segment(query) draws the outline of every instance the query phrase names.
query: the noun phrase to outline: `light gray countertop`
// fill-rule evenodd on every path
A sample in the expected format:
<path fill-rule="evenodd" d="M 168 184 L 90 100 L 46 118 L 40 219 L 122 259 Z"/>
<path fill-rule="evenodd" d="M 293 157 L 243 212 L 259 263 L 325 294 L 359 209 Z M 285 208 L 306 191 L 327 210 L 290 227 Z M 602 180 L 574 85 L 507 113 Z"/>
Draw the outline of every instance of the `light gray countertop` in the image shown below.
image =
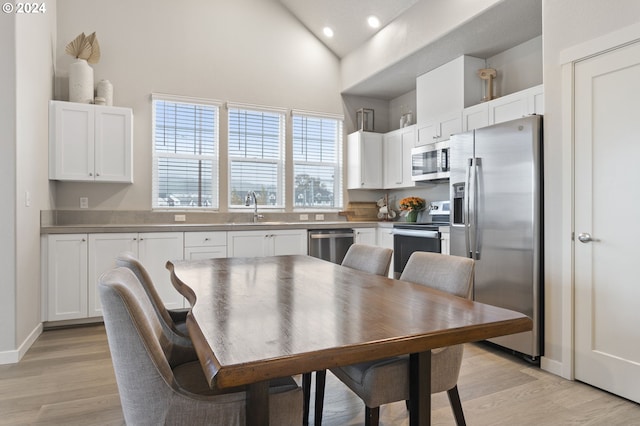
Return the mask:
<path fill-rule="evenodd" d="M 393 222 L 362 221 L 358 222 L 332 221 L 270 222 L 266 221 L 254 223 L 219 223 L 203 224 L 181 223 L 159 224 L 104 224 L 54 225 L 41 227 L 41 234 L 66 234 L 89 233 L 119 233 L 142 232 L 190 232 L 268 230 L 293 229 L 324 229 L 345 228 L 392 227 Z"/>

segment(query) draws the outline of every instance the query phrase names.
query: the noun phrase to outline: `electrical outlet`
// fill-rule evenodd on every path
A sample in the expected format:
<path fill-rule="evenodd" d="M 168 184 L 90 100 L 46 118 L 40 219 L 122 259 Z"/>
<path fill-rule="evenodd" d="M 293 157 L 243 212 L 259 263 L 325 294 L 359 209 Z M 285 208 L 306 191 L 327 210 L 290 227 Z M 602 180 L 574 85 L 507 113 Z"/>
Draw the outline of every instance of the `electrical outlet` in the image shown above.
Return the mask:
<path fill-rule="evenodd" d="M 30 207 L 31 205 L 31 196 L 30 191 L 25 191 L 25 205 L 26 207 Z"/>
<path fill-rule="evenodd" d="M 80 207 L 81 209 L 85 209 L 89 208 L 88 199 L 88 197 L 80 197 Z"/>
<path fill-rule="evenodd" d="M 324 214 L 316 214 L 315 216 L 315 220 L 318 221 L 324 221 Z"/>
<path fill-rule="evenodd" d="M 186 220 L 186 215 L 182 214 L 178 214 L 174 215 L 174 221 L 179 222 L 185 222 Z"/>
<path fill-rule="evenodd" d="M 307 214 L 300 214 L 299 219 L 301 221 L 308 221 L 309 219 L 309 215 Z"/>

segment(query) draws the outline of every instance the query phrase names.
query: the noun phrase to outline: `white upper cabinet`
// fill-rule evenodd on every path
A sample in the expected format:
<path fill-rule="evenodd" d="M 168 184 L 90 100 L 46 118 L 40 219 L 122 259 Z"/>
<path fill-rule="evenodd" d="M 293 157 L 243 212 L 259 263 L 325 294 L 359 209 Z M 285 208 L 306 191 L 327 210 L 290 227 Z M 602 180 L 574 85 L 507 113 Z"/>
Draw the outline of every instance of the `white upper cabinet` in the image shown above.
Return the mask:
<path fill-rule="evenodd" d="M 99 106 L 87 104 L 57 101 L 50 101 L 49 138 L 49 179 L 56 180 L 99 182 L 115 182 L 132 183 L 132 129 L 133 117 L 131 108 Z"/>
<path fill-rule="evenodd" d="M 543 86 L 539 85 L 531 88 L 507 95 L 493 100 L 488 103 L 489 107 L 489 124 L 495 124 L 504 122 L 523 117 L 532 114 L 536 114 L 540 115 L 544 113 L 543 108 Z"/>
<path fill-rule="evenodd" d="M 533 114 L 544 115 L 544 101 L 543 84 L 527 89 L 517 92 L 483 103 L 465 108 L 462 115 L 463 119 L 463 131 L 468 131 L 494 124 L 501 123 Z"/>
<path fill-rule="evenodd" d="M 383 165 L 384 189 L 401 188 L 416 186 L 411 177 L 411 150 L 415 145 L 415 125 L 413 125 L 390 132 L 385 134 L 383 138 Z"/>
<path fill-rule="evenodd" d="M 479 103 L 482 98 L 482 80 L 478 78 L 477 71 L 485 67 L 485 60 L 468 56 L 462 56 L 418 77 L 416 82 L 417 106 L 417 146 L 449 139 L 450 135 L 462 131 L 462 112 L 465 107 Z"/>
<path fill-rule="evenodd" d="M 347 144 L 347 189 L 380 189 L 383 185 L 382 158 L 382 134 L 362 131 L 358 131 L 348 135 Z"/>

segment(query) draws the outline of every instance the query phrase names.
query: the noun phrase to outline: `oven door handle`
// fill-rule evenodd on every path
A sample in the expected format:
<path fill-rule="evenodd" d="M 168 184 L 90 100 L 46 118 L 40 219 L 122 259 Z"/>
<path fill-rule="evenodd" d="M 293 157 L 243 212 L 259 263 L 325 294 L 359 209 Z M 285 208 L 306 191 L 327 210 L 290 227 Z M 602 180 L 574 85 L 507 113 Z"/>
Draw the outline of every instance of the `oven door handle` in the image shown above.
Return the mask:
<path fill-rule="evenodd" d="M 465 176 L 465 181 L 464 202 L 462 223 L 464 224 L 465 238 L 465 252 L 467 257 L 472 258 L 471 246 L 470 239 L 470 227 L 471 225 L 469 221 L 470 206 L 469 204 L 470 200 L 471 182 L 471 170 L 473 166 L 473 158 L 468 158 Z"/>
<path fill-rule="evenodd" d="M 427 238 L 440 238 L 440 232 L 438 231 L 419 230 L 409 229 L 393 229 L 393 235 L 404 236 L 416 237 Z"/>

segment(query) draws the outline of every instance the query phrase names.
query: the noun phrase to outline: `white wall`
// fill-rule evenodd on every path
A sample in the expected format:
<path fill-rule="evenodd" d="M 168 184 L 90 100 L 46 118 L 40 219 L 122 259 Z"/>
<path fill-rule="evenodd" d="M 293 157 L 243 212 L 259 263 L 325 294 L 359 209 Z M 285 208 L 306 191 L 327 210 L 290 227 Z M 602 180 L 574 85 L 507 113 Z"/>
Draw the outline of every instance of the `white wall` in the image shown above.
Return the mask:
<path fill-rule="evenodd" d="M 0 52 L 2 59 L 0 63 L 0 130 L 0 180 L 3 184 L 3 207 L 0 212 L 0 268 L 3 272 L 0 282 L 0 324 L 0 353 L 15 349 L 15 312 L 16 276 L 15 263 L 16 255 L 15 251 L 16 237 L 15 219 L 16 181 L 16 123 L 15 98 L 16 94 L 15 83 L 16 79 L 15 66 L 15 15 L 1 13 L 0 18 Z"/>
<path fill-rule="evenodd" d="M 16 304 L 17 340 L 18 344 L 24 341 L 40 326 L 40 265 L 37 260 L 40 247 L 40 210 L 50 210 L 48 171 L 48 117 L 48 103 L 53 94 L 53 66 L 55 31 L 55 2 L 47 2 L 45 14 L 19 15 L 16 24 L 16 56 L 17 90 L 16 112 L 17 116 L 16 137 L 17 144 L 16 157 L 17 174 L 16 187 L 16 224 L 17 238 L 16 247 L 17 285 Z M 27 206 L 27 192 L 30 206 Z"/>
<path fill-rule="evenodd" d="M 53 92 L 53 48 L 55 37 L 55 0 L 46 2 L 47 12 L 38 15 L 2 14 L 0 18 L 0 50 L 2 57 L 0 64 L 0 119 L 2 154 L 0 158 L 0 179 L 3 183 L 3 207 L 0 211 L 0 232 L 1 238 L 0 255 L 3 277 L 0 283 L 0 363 L 17 362 L 41 331 L 40 307 L 41 303 L 39 256 L 40 248 L 40 210 L 50 210 L 49 185 L 47 178 L 48 102 Z M 26 206 L 25 192 L 29 192 L 30 206 Z"/>
<path fill-rule="evenodd" d="M 494 82 L 494 96 L 499 97 L 542 84 L 543 80 L 542 70 L 543 66 L 542 51 L 542 36 L 540 36 L 486 59 L 487 68 L 494 68 L 497 72 L 497 76 Z"/>
<path fill-rule="evenodd" d="M 103 58 L 94 67 L 94 80 L 109 79 L 114 87 L 114 104 L 134 108 L 134 185 L 107 184 L 56 183 L 56 209 L 75 209 L 79 207 L 79 196 L 89 196 L 90 209 L 150 210 L 151 206 L 151 114 L 150 93 L 157 92 L 342 114 L 338 59 L 275 0 L 190 0 L 177 3 L 165 0 L 114 0 L 107 2 L 99 0 L 58 0 L 58 24 L 56 98 L 67 99 L 67 69 L 73 58 L 64 53 L 64 47 L 81 32 L 90 33 L 96 30 Z"/>
<path fill-rule="evenodd" d="M 609 3 L 596 0 L 543 0 L 543 48 L 545 103 L 544 141 L 545 158 L 545 203 L 547 207 L 545 214 L 545 334 L 545 359 L 542 366 L 566 377 L 572 375 L 572 341 L 571 337 L 572 319 L 566 315 L 571 308 L 572 267 L 571 262 L 571 174 L 571 141 L 563 140 L 563 129 L 572 125 L 570 121 L 563 121 L 562 110 L 563 106 L 562 91 L 566 89 L 562 84 L 560 53 L 566 49 L 640 21 L 640 3 L 636 0 L 617 0 L 614 7 Z"/>

